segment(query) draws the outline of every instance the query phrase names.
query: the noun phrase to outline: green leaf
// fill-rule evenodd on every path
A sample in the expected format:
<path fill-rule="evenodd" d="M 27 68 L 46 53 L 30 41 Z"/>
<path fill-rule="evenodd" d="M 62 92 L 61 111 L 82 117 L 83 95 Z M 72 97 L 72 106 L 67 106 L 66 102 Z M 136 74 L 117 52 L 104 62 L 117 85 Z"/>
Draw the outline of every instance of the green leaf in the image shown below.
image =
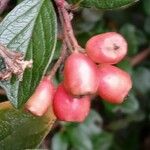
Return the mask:
<path fill-rule="evenodd" d="M 135 26 L 131 24 L 126 24 L 122 26 L 120 31 L 123 35 L 127 41 L 128 45 L 128 54 L 131 55 L 131 56 L 136 54 L 138 50 L 138 43 L 139 45 L 136 34 L 136 30 L 137 30 Z"/>
<path fill-rule="evenodd" d="M 126 114 L 130 114 L 134 113 L 139 109 L 139 105 L 138 101 L 136 97 L 133 93 L 130 93 L 130 95 L 128 97 L 123 103 L 119 105 L 115 105 L 105 102 L 104 103 L 104 104 L 107 109 L 108 110 L 114 113 L 116 113 L 120 112 Z"/>
<path fill-rule="evenodd" d="M 150 16 L 145 19 L 144 28 L 146 32 L 146 33 L 150 34 L 150 27 L 149 29 L 150 25 Z"/>
<path fill-rule="evenodd" d="M 125 60 L 123 60 L 117 64 L 117 68 L 118 67 L 131 74 L 132 74 L 133 70 L 133 69 L 130 62 L 129 61 L 124 59 Z"/>
<path fill-rule="evenodd" d="M 144 10 L 148 16 L 149 14 L 150 16 L 150 9 L 149 8 L 150 4 L 150 0 L 143 0 L 143 6 Z"/>
<path fill-rule="evenodd" d="M 68 136 L 69 142 L 71 144 L 71 148 L 72 146 L 74 150 L 92 150 L 92 144 L 91 139 L 89 133 L 85 132 L 87 131 L 86 127 L 76 123 L 70 123 L 71 124 L 67 124 L 65 127 L 66 130 L 64 130 L 68 133 L 66 135 Z"/>
<path fill-rule="evenodd" d="M 55 134 L 52 140 L 52 150 L 67 150 L 68 148 L 68 142 L 66 138 L 66 135 L 61 132 L 56 134 Z"/>
<path fill-rule="evenodd" d="M 89 136 L 91 137 L 96 134 L 98 134 L 102 132 L 102 127 L 103 121 L 102 117 L 96 112 L 97 111 L 91 110 L 90 114 L 88 116 L 85 121 L 81 124 L 79 126 L 82 130 L 84 132 Z"/>
<path fill-rule="evenodd" d="M 25 57 L 25 60 L 33 60 L 33 65 L 32 69 L 26 69 L 26 70 L 23 76 L 23 80 L 21 81 L 14 77 L 9 81 L 1 82 L 0 84 L 6 91 L 9 99 L 15 107 L 19 107 L 23 105 L 32 94 L 42 77 L 45 73 L 49 64 L 50 64 L 53 58 L 55 48 L 56 44 L 56 37 L 57 31 L 56 16 L 55 11 L 50 0 L 25 0 L 12 10 L 5 18 L 0 25 L 0 43 L 6 45 L 9 49 L 14 50 L 24 53 Z"/>
<path fill-rule="evenodd" d="M 69 0 L 70 2 L 75 4 L 79 4 L 84 7 L 92 7 L 100 9 L 113 9 L 122 7 L 126 7 L 138 1 L 139 0 Z"/>
<path fill-rule="evenodd" d="M 128 24 L 123 25 L 120 30 L 120 31 L 126 39 L 128 44 L 128 54 L 131 55 L 131 56 L 136 54 L 139 48 L 139 46 L 146 44 L 147 40 L 145 35 L 143 31 L 136 28 L 137 27 L 131 24 L 127 23 Z"/>
<path fill-rule="evenodd" d="M 70 128 L 69 132 L 70 136 L 69 136 L 71 143 L 75 150 L 92 150 L 92 143 L 90 137 L 85 133 L 87 132 L 83 132 L 82 128 L 78 127 L 77 128 L 73 128 L 72 131 Z"/>
<path fill-rule="evenodd" d="M 63 129 L 61 133 L 55 137 L 54 135 L 54 138 L 57 138 L 53 140 L 56 141 L 52 144 L 55 146 L 52 146 L 58 149 L 59 150 L 62 144 L 62 147 L 64 147 L 67 139 L 70 146 L 74 150 L 93 150 L 92 139 L 94 137 L 102 132 L 102 127 L 103 121 L 101 117 L 96 111 L 92 110 L 91 111 L 90 113 L 84 122 L 79 124 L 80 123 L 67 123 L 61 122 L 64 130 Z M 63 139 L 60 139 L 61 138 Z"/>
<path fill-rule="evenodd" d="M 142 94 L 143 95 L 147 95 L 150 91 L 150 83 L 149 85 L 150 81 L 150 70 L 148 68 L 144 67 L 138 67 L 134 72 L 134 77 L 133 75 L 134 79 L 133 77 L 134 81 L 133 79 L 134 83 L 134 86 L 138 93 Z"/>
<path fill-rule="evenodd" d="M 43 139 L 47 134 L 51 128 L 55 120 L 55 118 L 50 109 L 43 117 L 35 117 L 28 113 L 26 113 L 22 110 L 18 110 L 14 108 L 7 102 L 0 104 L 0 149 L 5 150 L 13 150 L 30 149 L 37 148 Z"/>
<path fill-rule="evenodd" d="M 129 95 L 127 100 L 125 100 L 123 104 L 118 106 L 119 107 L 116 107 L 114 111 L 118 112 L 119 111 L 124 112 L 122 113 L 130 114 L 136 112 L 139 108 L 139 104 L 137 99 L 134 94 L 131 94 Z"/>
<path fill-rule="evenodd" d="M 22 2 L 24 0 L 17 0 L 17 2 L 18 4 Z"/>
<path fill-rule="evenodd" d="M 138 47 L 139 46 L 147 44 L 147 42 L 148 42 L 146 38 L 147 38 L 145 34 L 142 30 L 136 29 L 136 32 L 135 32 L 138 43 Z"/>
<path fill-rule="evenodd" d="M 93 138 L 93 146 L 94 146 L 93 150 L 109 150 L 113 140 L 113 135 L 107 132 L 104 132 L 104 130 L 101 134 L 97 135 Z"/>

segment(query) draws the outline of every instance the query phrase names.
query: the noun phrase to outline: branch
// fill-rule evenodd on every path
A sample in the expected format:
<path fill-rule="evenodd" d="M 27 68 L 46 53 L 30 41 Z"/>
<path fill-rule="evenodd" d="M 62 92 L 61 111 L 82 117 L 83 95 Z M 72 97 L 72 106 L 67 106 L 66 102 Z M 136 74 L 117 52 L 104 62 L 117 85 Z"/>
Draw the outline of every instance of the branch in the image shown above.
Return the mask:
<path fill-rule="evenodd" d="M 61 11 L 58 9 L 59 16 L 63 29 L 62 28 L 63 32 L 63 36 L 66 44 L 68 48 L 71 52 L 73 52 L 73 48 L 74 49 L 71 43 L 70 42 L 69 38 L 68 38 L 66 29 L 65 25 L 64 20 L 61 14 Z"/>
<path fill-rule="evenodd" d="M 84 52 L 84 49 L 79 45 L 75 36 L 74 33 L 72 26 L 71 21 L 73 17 L 73 14 L 67 10 L 71 10 L 71 6 L 65 1 L 63 0 L 54 0 L 57 6 L 60 19 L 62 27 L 63 27 L 65 41 L 67 45 L 68 49 L 70 49 L 72 51 L 79 51 Z"/>
<path fill-rule="evenodd" d="M 142 51 L 131 59 L 131 65 L 134 66 L 138 65 L 139 64 L 144 60 L 150 55 L 150 48 L 148 48 Z"/>

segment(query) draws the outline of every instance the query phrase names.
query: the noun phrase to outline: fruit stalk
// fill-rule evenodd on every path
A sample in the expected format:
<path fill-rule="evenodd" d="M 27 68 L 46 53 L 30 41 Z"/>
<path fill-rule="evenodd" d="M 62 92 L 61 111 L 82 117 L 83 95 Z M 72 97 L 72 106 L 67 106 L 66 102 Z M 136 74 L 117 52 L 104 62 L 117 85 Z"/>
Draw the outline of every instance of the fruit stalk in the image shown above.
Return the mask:
<path fill-rule="evenodd" d="M 61 54 L 59 58 L 56 63 L 55 63 L 53 67 L 48 75 L 48 78 L 51 79 L 52 79 L 55 74 L 60 66 L 61 64 L 64 60 L 67 54 L 67 50 L 66 52 L 67 48 L 66 45 L 63 41 L 61 52 Z"/>

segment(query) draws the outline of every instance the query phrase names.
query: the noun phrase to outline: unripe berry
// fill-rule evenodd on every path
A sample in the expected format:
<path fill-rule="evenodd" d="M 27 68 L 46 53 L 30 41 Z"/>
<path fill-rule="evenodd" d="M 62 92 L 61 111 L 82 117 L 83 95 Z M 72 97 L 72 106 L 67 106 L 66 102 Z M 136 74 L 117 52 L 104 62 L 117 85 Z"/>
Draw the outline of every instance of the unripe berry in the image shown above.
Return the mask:
<path fill-rule="evenodd" d="M 86 50 L 88 55 L 94 62 L 99 63 L 115 64 L 122 60 L 125 56 L 127 52 L 127 43 L 125 39 L 119 34 L 115 32 L 107 32 L 109 33 L 105 33 L 94 36 L 93 37 L 89 39 L 86 45 Z"/>
<path fill-rule="evenodd" d="M 112 103 L 118 104 L 123 102 L 125 98 L 128 94 L 128 93 L 132 86 L 132 83 L 130 75 L 126 72 L 122 70 L 117 67 L 110 65 L 104 64 L 106 65 L 100 65 L 99 70 L 99 82 L 98 93 L 100 97 L 109 102 Z"/>
<path fill-rule="evenodd" d="M 73 97 L 73 96 L 68 93 L 67 92 L 64 87 L 63 84 L 60 84 L 58 87 L 54 97 L 53 104 L 53 108 L 55 116 L 60 120 L 64 121 L 73 122 L 82 122 L 86 118 L 89 113 L 90 109 L 90 97 L 88 96 L 84 96 L 80 98 Z"/>
<path fill-rule="evenodd" d="M 65 63 L 64 70 L 64 85 L 68 92 L 69 92 L 74 95 L 84 95 L 96 93 L 98 85 L 97 80 L 97 66 L 85 55 L 78 52 L 74 52 L 68 57 Z"/>
<path fill-rule="evenodd" d="M 41 116 L 45 114 L 48 109 L 48 107 L 52 104 L 53 96 L 54 98 L 55 88 L 51 81 L 48 77 L 44 77 L 41 81 L 39 85 L 37 87 L 35 91 L 31 97 L 30 97 L 25 106 L 26 110 L 37 116 Z"/>

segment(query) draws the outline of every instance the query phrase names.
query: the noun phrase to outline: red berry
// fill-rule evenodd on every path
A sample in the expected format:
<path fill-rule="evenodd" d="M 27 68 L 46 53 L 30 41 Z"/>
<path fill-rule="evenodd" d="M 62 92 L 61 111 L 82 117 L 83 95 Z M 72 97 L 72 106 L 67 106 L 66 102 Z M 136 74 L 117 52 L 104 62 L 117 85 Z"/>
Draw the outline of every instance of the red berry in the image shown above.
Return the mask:
<path fill-rule="evenodd" d="M 78 52 L 74 52 L 68 57 L 65 63 L 64 70 L 64 85 L 68 92 L 69 92 L 74 95 L 84 95 L 96 93 L 98 85 L 97 80 L 97 66 L 85 55 Z"/>
<path fill-rule="evenodd" d="M 52 103 L 53 97 L 55 92 L 55 88 L 51 81 L 48 77 L 44 77 L 41 81 L 39 85 L 37 87 L 35 91 L 31 97 L 30 97 L 25 106 L 26 110 L 31 112 L 33 114 L 37 116 L 41 116 L 46 112 L 48 108 Z"/>
<path fill-rule="evenodd" d="M 94 36 L 90 39 L 88 41 L 86 45 L 86 50 L 88 55 L 94 62 L 98 63 L 102 63 L 115 64 L 122 60 L 125 56 L 127 52 L 127 43 L 125 39 L 119 34 L 115 32 L 107 32 L 109 33 L 105 33 Z"/>
<path fill-rule="evenodd" d="M 111 103 L 122 103 L 124 99 L 128 94 L 128 93 L 132 86 L 132 83 L 130 75 L 126 72 L 122 70 L 117 67 L 110 65 L 104 64 L 106 65 L 100 65 L 99 70 L 99 82 L 98 93 L 100 97 L 107 101 Z"/>
<path fill-rule="evenodd" d="M 84 121 L 84 120 L 89 113 L 90 109 L 90 97 L 88 96 L 84 96 L 80 98 L 76 98 L 69 94 L 67 92 L 61 83 L 58 87 L 54 97 L 53 103 L 53 107 L 54 113 L 59 120 L 71 122 L 80 122 Z"/>

